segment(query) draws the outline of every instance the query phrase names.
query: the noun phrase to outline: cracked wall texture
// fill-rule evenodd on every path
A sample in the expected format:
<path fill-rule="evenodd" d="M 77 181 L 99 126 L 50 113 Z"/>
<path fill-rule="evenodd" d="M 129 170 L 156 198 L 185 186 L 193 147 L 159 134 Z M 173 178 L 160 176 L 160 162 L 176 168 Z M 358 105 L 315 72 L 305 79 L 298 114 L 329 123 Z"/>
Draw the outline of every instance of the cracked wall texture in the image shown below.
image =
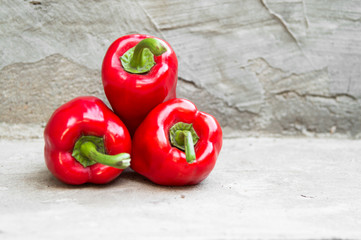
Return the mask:
<path fill-rule="evenodd" d="M 178 96 L 193 100 L 200 109 L 215 115 L 223 127 L 227 136 L 239 135 L 245 132 L 254 132 L 284 134 L 331 134 L 338 133 L 354 137 L 361 137 L 361 1 L 323 0 L 280 0 L 172 1 L 151 0 L 147 1 L 102 1 L 0 0 L 0 102 L 0 123 L 44 123 L 58 106 L 79 95 L 95 95 L 106 101 L 101 84 L 100 70 L 103 57 L 109 45 L 120 36 L 132 33 L 144 33 L 164 38 L 172 45 L 179 59 L 179 73 Z"/>

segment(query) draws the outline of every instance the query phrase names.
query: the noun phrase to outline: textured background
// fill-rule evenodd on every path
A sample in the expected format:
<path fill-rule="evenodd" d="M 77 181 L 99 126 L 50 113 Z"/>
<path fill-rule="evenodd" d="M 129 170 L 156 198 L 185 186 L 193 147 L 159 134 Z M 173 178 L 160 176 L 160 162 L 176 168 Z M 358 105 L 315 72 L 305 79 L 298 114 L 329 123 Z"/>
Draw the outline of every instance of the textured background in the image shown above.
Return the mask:
<path fill-rule="evenodd" d="M 168 41 L 177 53 L 179 64 L 178 96 L 187 98 L 195 102 L 201 110 L 212 113 L 219 121 L 228 137 L 247 133 L 319 135 L 324 134 L 341 134 L 352 137 L 361 137 L 361 1 L 327 0 L 259 0 L 199 1 L 118 1 L 114 0 L 100 1 L 0 0 L 0 122 L 2 126 L 14 124 L 28 124 L 43 125 L 58 106 L 79 95 L 95 95 L 106 101 L 101 84 L 100 70 L 103 57 L 109 45 L 120 36 L 132 33 L 143 33 L 158 36 Z"/>

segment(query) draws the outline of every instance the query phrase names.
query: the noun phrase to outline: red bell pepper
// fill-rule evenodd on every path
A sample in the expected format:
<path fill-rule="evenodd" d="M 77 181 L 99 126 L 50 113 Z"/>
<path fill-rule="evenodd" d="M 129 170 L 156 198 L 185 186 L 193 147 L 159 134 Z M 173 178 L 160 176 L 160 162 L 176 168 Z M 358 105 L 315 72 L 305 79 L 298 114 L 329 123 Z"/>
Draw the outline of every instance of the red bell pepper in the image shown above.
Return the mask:
<path fill-rule="evenodd" d="M 126 125 L 131 135 L 133 135 L 136 129 L 151 110 L 159 104 L 163 102 L 176 97 L 177 72 L 178 64 L 177 58 L 174 52 L 168 43 L 161 39 L 145 35 L 128 35 L 120 38 L 111 44 L 104 58 L 102 66 L 102 79 L 106 96 L 114 111 Z"/>
<path fill-rule="evenodd" d="M 101 100 L 95 97 L 78 97 L 58 108 L 49 119 L 44 131 L 45 147 L 44 152 L 46 164 L 51 173 L 57 178 L 65 183 L 77 185 L 89 182 L 99 184 L 103 184 L 111 181 L 117 177 L 124 169 L 130 165 L 131 140 L 128 132 L 125 126 L 122 122 Z"/>
<path fill-rule="evenodd" d="M 172 99 L 154 108 L 138 128 L 133 138 L 131 168 L 149 179 L 155 183 L 162 185 L 191 185 L 199 183 L 207 177 L 214 167 L 222 145 L 222 131 L 220 125 L 214 117 L 206 113 L 198 111 L 195 105 L 190 101 L 183 99 Z"/>

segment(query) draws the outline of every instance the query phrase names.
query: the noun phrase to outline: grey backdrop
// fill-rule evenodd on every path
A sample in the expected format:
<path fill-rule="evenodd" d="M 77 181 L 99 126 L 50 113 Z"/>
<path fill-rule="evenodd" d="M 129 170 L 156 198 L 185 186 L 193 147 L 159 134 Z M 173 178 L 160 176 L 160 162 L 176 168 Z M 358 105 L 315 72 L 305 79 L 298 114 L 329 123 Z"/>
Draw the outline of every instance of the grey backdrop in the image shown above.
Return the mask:
<path fill-rule="evenodd" d="M 109 45 L 120 36 L 132 33 L 145 33 L 163 38 L 171 44 L 179 58 L 178 96 L 187 98 L 195 102 L 201 110 L 211 113 L 219 120 L 227 136 L 239 135 L 243 133 L 310 134 L 331 134 L 338 133 L 353 137 L 361 137 L 361 1 L 327 0 L 259 0 L 199 1 L 125 1 L 113 0 L 101 1 L 79 0 L 58 1 L 0 0 L 0 103 L 0 122 L 44 124 L 58 106 L 79 95 L 95 95 L 106 101 L 101 83 L 100 70 L 103 57 Z"/>

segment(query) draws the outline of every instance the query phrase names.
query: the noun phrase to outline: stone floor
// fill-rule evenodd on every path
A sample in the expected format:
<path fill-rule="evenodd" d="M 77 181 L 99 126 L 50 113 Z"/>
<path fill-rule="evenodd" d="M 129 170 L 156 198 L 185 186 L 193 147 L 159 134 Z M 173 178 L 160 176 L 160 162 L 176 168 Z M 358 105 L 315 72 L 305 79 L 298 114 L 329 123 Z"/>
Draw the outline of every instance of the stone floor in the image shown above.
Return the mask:
<path fill-rule="evenodd" d="M 57 181 L 48 171 L 43 160 L 43 143 L 42 139 L 24 140 L 0 140 L 0 239 L 97 239 L 108 237 L 123 239 L 335 239 L 361 239 L 361 140 L 298 138 L 240 138 L 238 139 L 225 139 L 222 151 L 214 170 L 208 178 L 199 185 L 188 187 L 167 187 L 157 186 L 130 170 L 125 171 L 120 177 L 111 184 L 100 186 L 95 185 L 69 186 Z"/>

